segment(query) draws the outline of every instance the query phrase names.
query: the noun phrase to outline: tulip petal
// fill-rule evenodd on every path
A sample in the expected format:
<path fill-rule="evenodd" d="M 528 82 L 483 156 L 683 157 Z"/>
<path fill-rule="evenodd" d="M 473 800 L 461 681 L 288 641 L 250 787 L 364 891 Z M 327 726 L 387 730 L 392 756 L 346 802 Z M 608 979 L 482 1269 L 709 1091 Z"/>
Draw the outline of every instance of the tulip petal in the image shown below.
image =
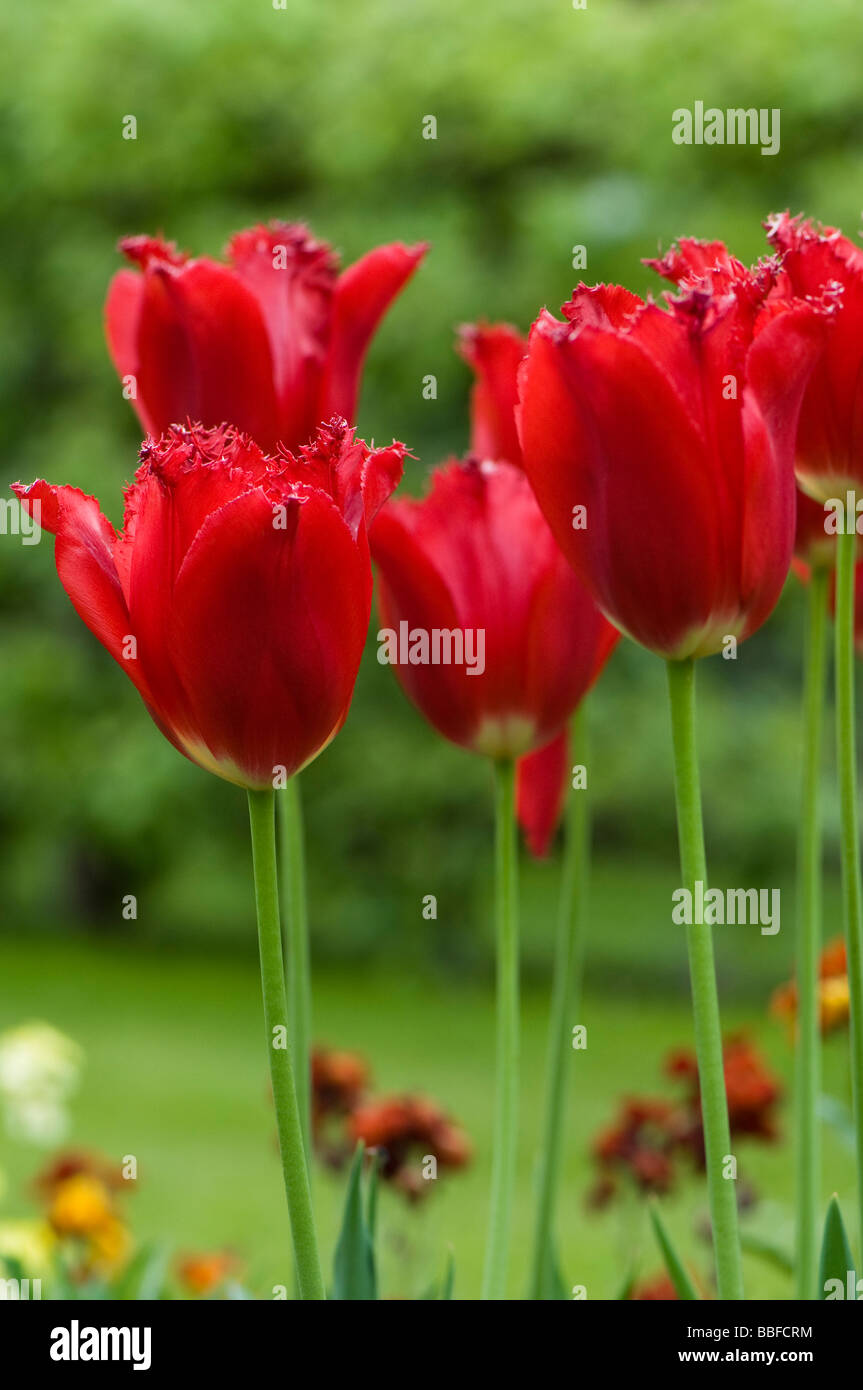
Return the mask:
<path fill-rule="evenodd" d="M 60 580 L 77 614 L 129 677 L 159 724 L 154 697 L 146 669 L 135 644 L 128 640 L 136 636 L 113 557 L 116 535 L 113 527 L 101 512 L 97 500 L 69 486 L 51 486 L 40 479 L 28 488 L 16 483 L 12 488 L 33 515 L 36 502 L 40 507 L 40 525 L 56 536 L 55 563 Z"/>
<path fill-rule="evenodd" d="M 863 457 L 863 340 L 859 327 L 863 319 L 863 251 L 836 230 L 784 214 L 768 219 L 768 240 L 783 253 L 783 268 L 796 294 L 818 300 L 837 291 L 838 295 L 824 349 L 811 374 L 800 415 L 797 442 L 798 471 L 808 491 L 814 479 L 823 480 L 823 500 L 841 488 L 861 481 L 859 460 Z"/>
<path fill-rule="evenodd" d="M 114 528 L 100 510 L 97 500 L 70 486 L 53 486 L 40 479 L 28 487 L 16 482 L 12 489 L 27 510 L 38 519 L 42 528 L 56 535 L 55 562 L 60 580 L 76 611 L 90 630 L 116 660 L 121 661 L 124 638 L 130 634 L 130 621 L 113 558 Z"/>
<path fill-rule="evenodd" d="M 398 677 L 411 698 L 440 732 L 459 744 L 491 756 L 522 755 L 558 732 L 597 673 L 597 651 L 609 626 L 560 553 L 524 474 L 515 465 L 471 459 L 435 470 L 428 498 L 393 502 L 386 506 L 371 531 L 371 549 L 379 570 L 379 607 L 383 626 L 407 635 L 408 652 L 399 651 Z M 465 657 L 434 656 L 433 634 L 454 632 Z M 419 644 L 412 661 L 413 637 L 428 644 L 425 657 Z"/>
<path fill-rule="evenodd" d="M 124 529 L 115 544 L 114 557 L 138 645 L 139 656 L 163 711 L 163 721 L 183 730 L 191 725 L 192 715 L 188 695 L 172 661 L 172 654 L 164 638 L 165 614 L 171 611 L 174 588 L 182 563 L 208 517 L 238 496 L 248 492 L 264 471 L 266 460 L 255 444 L 232 429 L 204 430 L 174 426 L 157 443 L 149 441 L 141 448 L 141 464 L 133 485 L 127 490 Z"/>
<path fill-rule="evenodd" d="M 515 421 L 518 367 L 527 350 L 527 342 L 515 329 L 506 324 L 464 326 L 459 333 L 459 351 L 475 372 L 476 380 L 471 396 L 471 452 L 481 459 L 507 461 L 521 467 L 521 452 Z"/>
<path fill-rule="evenodd" d="M 202 258 L 178 267 L 154 260 L 145 272 L 138 333 L 138 393 L 154 434 L 165 432 L 171 424 L 191 419 L 211 428 L 227 421 L 254 438 L 264 449 L 275 448 L 279 438 L 272 358 L 263 319 L 254 296 L 231 270 Z"/>
<path fill-rule="evenodd" d="M 311 485 L 330 495 L 336 503 L 355 539 L 369 526 L 379 510 L 395 489 L 402 475 L 406 450 L 404 445 L 394 441 L 391 446 L 373 450 L 355 438 L 355 430 L 344 418 L 335 417 L 327 423 L 319 425 L 313 439 L 294 455 L 286 455 L 282 461 L 285 474 L 301 485 Z"/>
<path fill-rule="evenodd" d="M 564 730 L 542 748 L 518 760 L 516 771 L 516 793 L 517 815 L 531 854 L 538 858 L 546 857 L 565 802 L 569 757 L 568 732 Z"/>
<path fill-rule="evenodd" d="M 329 742 L 346 718 L 366 635 L 371 597 L 371 574 L 335 504 L 320 494 L 286 500 L 287 526 L 275 527 L 272 500 L 259 488 L 227 504 L 208 518 L 182 564 L 166 619 L 165 639 L 177 675 L 188 695 L 196 741 L 189 753 L 195 760 L 241 785 L 272 786 L 275 769 L 282 766 L 292 775 Z"/>
<path fill-rule="evenodd" d="M 731 279 L 748 274 L 745 266 L 729 253 L 724 243 L 720 241 L 707 241 L 683 237 L 660 258 L 644 258 L 644 263 L 665 279 L 679 285 L 711 275 L 716 272 Z"/>
<path fill-rule="evenodd" d="M 334 412 L 320 410 L 320 385 L 329 350 L 333 297 L 336 285 L 336 261 L 328 245 L 315 239 L 303 224 L 275 223 L 240 233 L 232 239 L 228 253 L 237 274 L 254 295 L 266 324 L 271 350 L 282 441 L 290 448 L 309 437 L 319 421 Z"/>
<path fill-rule="evenodd" d="M 599 604 L 626 631 L 634 632 L 643 644 L 665 655 L 686 655 L 697 649 L 706 614 L 731 619 L 735 614 L 723 612 L 729 580 L 720 564 L 720 548 L 712 521 L 717 503 L 711 489 L 711 471 L 702 467 L 706 446 L 669 378 L 632 336 L 587 328 L 564 340 L 539 325 L 531 335 L 531 351 L 521 379 L 521 434 L 527 472 L 558 541 Z M 586 527 L 573 529 L 573 507 L 586 506 Z"/>
<path fill-rule="evenodd" d="M 144 289 L 143 276 L 138 272 L 124 269 L 115 274 L 110 284 L 104 311 L 105 330 L 110 356 L 118 374 L 122 379 L 131 376 L 137 379 L 138 369 L 138 332 Z M 140 414 L 145 427 L 149 431 L 151 427 L 149 420 L 142 418 L 143 403 L 139 403 L 136 395 L 132 400 Z"/>
<path fill-rule="evenodd" d="M 413 274 L 428 248 L 425 243 L 412 246 L 396 243 L 375 248 L 343 272 L 337 282 L 333 305 L 333 315 L 329 352 L 320 396 L 319 419 L 340 415 L 351 421 L 355 420 L 360 373 L 371 337 L 388 307 Z"/>
<path fill-rule="evenodd" d="M 436 628 L 453 631 L 459 624 L 458 612 L 444 574 L 415 538 L 415 512 L 408 502 L 396 502 L 384 507 L 371 529 L 370 542 L 378 573 L 377 591 L 380 632 L 390 629 L 397 634 L 401 620 L 408 622 L 408 629 L 429 632 Z M 400 664 L 398 671 L 399 680 L 409 696 L 439 732 L 456 743 L 469 746 L 476 732 L 480 716 L 476 677 L 464 678 L 463 671 L 453 665 L 430 666 L 421 664 Z"/>

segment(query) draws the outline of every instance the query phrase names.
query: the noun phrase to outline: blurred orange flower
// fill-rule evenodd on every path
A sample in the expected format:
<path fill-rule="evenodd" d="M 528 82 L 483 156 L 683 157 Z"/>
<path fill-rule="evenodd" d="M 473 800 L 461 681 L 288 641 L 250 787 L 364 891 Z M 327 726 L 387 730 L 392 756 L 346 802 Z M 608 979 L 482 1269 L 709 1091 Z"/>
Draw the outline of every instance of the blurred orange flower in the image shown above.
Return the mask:
<path fill-rule="evenodd" d="M 125 1182 L 119 1167 L 95 1155 L 71 1151 L 60 1154 L 36 1177 L 34 1187 L 45 1205 L 48 1223 L 58 1239 L 68 1241 L 77 1255 L 76 1276 L 82 1278 L 94 1273 L 109 1274 L 122 1267 L 131 1252 L 133 1242 L 117 1208 L 116 1194 L 121 1187 L 134 1186 L 134 1181 Z"/>
<path fill-rule="evenodd" d="M 632 1301 L 678 1301 L 678 1295 L 670 1278 L 666 1273 L 661 1273 L 636 1285 L 628 1297 Z"/>
<path fill-rule="evenodd" d="M 745 1036 L 737 1035 L 725 1040 L 723 1048 L 723 1058 L 731 1137 L 746 1135 L 766 1141 L 774 1140 L 777 1134 L 774 1110 L 782 1094 L 781 1083 L 769 1070 L 758 1052 Z M 678 1050 L 668 1057 L 665 1068 L 667 1075 L 687 1082 L 688 1088 L 684 1100 L 690 1122 L 680 1140 L 689 1150 L 702 1170 L 705 1160 L 696 1054 L 687 1050 Z"/>
<path fill-rule="evenodd" d="M 705 1157 L 697 1061 L 691 1049 L 677 1049 L 668 1056 L 663 1067 L 666 1075 L 685 1086 L 680 1099 L 628 1097 L 621 1100 L 616 1121 L 596 1137 L 592 1151 L 601 1173 L 587 1197 L 588 1205 L 597 1209 L 606 1205 L 618 1192 L 621 1179 L 629 1179 L 640 1194 L 661 1194 L 671 1191 L 676 1177 L 675 1161 L 681 1154 L 692 1159 L 699 1170 L 704 1170 Z M 751 1043 L 742 1034 L 727 1039 L 722 1047 L 731 1136 L 747 1136 L 767 1141 L 776 1139 L 774 1110 L 783 1090 Z"/>
<path fill-rule="evenodd" d="M 230 1251 L 188 1254 L 179 1258 L 176 1267 L 179 1280 L 185 1291 L 194 1296 L 200 1297 L 214 1292 L 231 1276 L 236 1274 L 240 1267 L 240 1261 Z"/>
<path fill-rule="evenodd" d="M 466 1165 L 471 1157 L 471 1146 L 464 1132 L 453 1123 L 435 1103 L 425 1098 L 407 1095 L 369 1102 L 354 1111 L 349 1122 L 353 1141 L 363 1141 L 367 1148 L 376 1150 L 380 1156 L 380 1175 L 404 1192 L 409 1199 L 418 1200 L 425 1191 L 422 1172 L 415 1158 L 433 1157 L 441 1167 L 457 1169 Z"/>
<path fill-rule="evenodd" d="M 313 1145 L 320 1158 L 335 1168 L 341 1167 L 350 1155 L 351 1149 L 343 1123 L 361 1101 L 371 1081 L 370 1069 L 364 1058 L 355 1053 L 316 1047 L 311 1053 L 311 1120 Z"/>
<path fill-rule="evenodd" d="M 844 938 L 838 936 L 826 945 L 821 955 L 819 967 L 818 1001 L 819 1007 L 819 1028 L 824 1035 L 839 1029 L 848 1023 L 850 1012 L 850 995 Z M 777 987 L 770 1000 L 770 1013 L 788 1023 L 792 1041 L 795 1035 L 798 1006 L 797 981 L 791 980 Z"/>
<path fill-rule="evenodd" d="M 56 1234 L 84 1237 L 91 1235 L 105 1225 L 113 1216 L 113 1205 L 111 1193 L 100 1179 L 86 1173 L 80 1173 L 64 1179 L 55 1186 L 48 1210 L 48 1219 Z"/>

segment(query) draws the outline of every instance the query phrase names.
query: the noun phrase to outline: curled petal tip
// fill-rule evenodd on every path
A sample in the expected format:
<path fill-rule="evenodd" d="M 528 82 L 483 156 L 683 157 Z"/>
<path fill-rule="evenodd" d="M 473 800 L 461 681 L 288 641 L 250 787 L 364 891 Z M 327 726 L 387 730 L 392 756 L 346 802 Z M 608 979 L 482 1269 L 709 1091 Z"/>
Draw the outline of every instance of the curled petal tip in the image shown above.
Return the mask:
<path fill-rule="evenodd" d="M 188 254 L 178 249 L 175 243 L 167 241 L 160 237 L 153 237 L 146 235 L 135 235 L 121 238 L 117 248 L 133 263 L 145 270 L 152 266 L 167 266 L 180 267 L 188 261 Z"/>

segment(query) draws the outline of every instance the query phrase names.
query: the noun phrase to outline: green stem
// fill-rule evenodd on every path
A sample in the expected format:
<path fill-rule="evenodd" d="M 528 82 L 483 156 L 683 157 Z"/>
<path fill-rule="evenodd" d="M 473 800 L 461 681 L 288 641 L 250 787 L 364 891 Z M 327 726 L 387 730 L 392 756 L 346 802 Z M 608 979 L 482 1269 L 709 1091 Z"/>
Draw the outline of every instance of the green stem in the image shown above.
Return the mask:
<path fill-rule="evenodd" d="M 515 1182 L 517 1142 L 519 1063 L 519 962 L 517 900 L 517 846 L 515 812 L 515 765 L 513 760 L 502 760 L 495 765 L 496 783 L 495 904 L 497 981 L 497 996 L 495 1110 L 489 1227 L 481 1297 L 486 1300 L 502 1300 L 506 1293 L 511 1221 Z"/>
<path fill-rule="evenodd" d="M 291 1053 L 296 1083 L 297 1099 L 307 1159 L 311 1165 L 310 1130 L 310 1066 L 311 1008 L 310 962 L 306 887 L 303 813 L 298 777 L 294 775 L 277 797 L 280 837 L 284 927 L 287 963 L 287 990 Z"/>
<path fill-rule="evenodd" d="M 303 1140 L 287 1031 L 288 1021 L 279 912 L 276 858 L 274 791 L 252 790 L 248 792 L 265 1024 L 282 1165 L 292 1233 L 295 1264 L 301 1297 L 307 1300 L 322 1300 L 326 1297 L 321 1271 Z"/>
<path fill-rule="evenodd" d="M 858 1216 L 860 1237 L 863 1241 L 863 916 L 861 912 L 861 875 L 858 820 L 855 721 L 854 621 L 856 538 L 852 512 L 851 531 L 837 537 L 837 559 L 835 635 L 835 688 L 837 731 L 837 758 L 839 774 L 842 883 L 850 1000 L 850 1032 L 852 1093 L 856 1139 Z"/>
<path fill-rule="evenodd" d="M 711 925 L 694 921 L 686 927 L 705 1150 L 705 1157 L 718 1291 L 720 1300 L 743 1299 L 742 1271 L 734 1179 L 722 1176 L 726 1157 L 731 1155 L 728 1111 L 725 1087 L 721 1028 Z M 678 829 L 682 880 L 694 899 L 696 883 L 700 881 L 708 891 L 695 727 L 695 669 L 693 660 L 667 662 L 674 758 Z"/>
<path fill-rule="evenodd" d="M 569 790 L 567 796 L 564 851 L 555 953 L 547 1058 L 547 1078 L 543 1138 L 539 1156 L 536 1224 L 528 1299 L 543 1299 L 547 1274 L 554 1262 L 553 1223 L 562 1159 L 565 1113 L 565 1079 L 571 1052 L 571 1027 L 581 1005 L 582 969 L 589 861 L 589 815 L 586 790 Z M 586 766 L 586 718 L 583 704 L 573 718 L 570 748 L 573 760 Z"/>
<path fill-rule="evenodd" d="M 797 990 L 798 998 L 796 1074 L 796 1185 L 797 1199 L 796 1268 L 797 1296 L 803 1300 L 815 1300 L 818 1259 L 817 1228 L 820 1180 L 820 1154 L 817 1110 L 821 1069 L 818 997 L 819 959 L 821 930 L 822 862 L 820 795 L 823 709 L 826 668 L 825 636 L 828 570 L 815 567 L 808 590 L 808 613 L 804 679 L 802 789 L 798 849 L 798 893 Z"/>

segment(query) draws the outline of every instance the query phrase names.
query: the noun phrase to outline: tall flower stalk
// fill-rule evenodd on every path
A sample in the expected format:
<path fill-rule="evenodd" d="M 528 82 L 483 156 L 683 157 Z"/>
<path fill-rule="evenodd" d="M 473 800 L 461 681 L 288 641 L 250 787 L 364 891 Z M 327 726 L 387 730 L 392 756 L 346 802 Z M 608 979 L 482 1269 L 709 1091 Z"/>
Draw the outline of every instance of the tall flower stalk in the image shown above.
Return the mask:
<path fill-rule="evenodd" d="M 517 835 L 515 808 L 515 762 L 511 759 L 499 759 L 495 764 L 495 908 L 496 962 L 496 1033 L 495 1104 L 489 1224 L 482 1288 L 483 1300 L 504 1300 L 506 1293 L 517 1158 L 520 1036 Z"/>
<path fill-rule="evenodd" d="M 298 1096 L 291 1053 L 288 1004 L 286 995 L 277 881 L 274 791 L 248 790 L 265 1025 L 283 1176 L 290 1217 L 296 1274 L 300 1296 L 303 1300 L 324 1300 L 326 1296 L 320 1264 Z"/>
<path fill-rule="evenodd" d="M 722 1038 L 711 925 L 693 920 L 686 927 L 705 1150 L 705 1162 L 711 1215 L 718 1296 L 726 1301 L 743 1299 L 742 1268 L 734 1178 L 725 1175 L 726 1162 L 731 1155 L 729 1119 L 724 1074 Z M 691 659 L 667 662 L 673 745 L 678 829 L 682 882 L 694 897 L 696 883 L 707 884 L 695 718 L 695 664 Z"/>
<path fill-rule="evenodd" d="M 310 956 L 305 863 L 305 836 L 301 794 L 298 776 L 294 775 L 276 798 L 279 839 L 283 913 L 283 930 L 290 1041 L 295 1077 L 298 1107 L 307 1161 L 311 1163 L 310 1130 L 310 1097 L 311 999 Z"/>
<path fill-rule="evenodd" d="M 850 495 L 845 530 L 838 536 L 837 552 L 835 635 L 835 669 L 837 757 L 839 776 L 842 882 L 850 1003 L 851 1074 L 856 1147 L 859 1230 L 863 1240 L 863 895 L 861 887 L 855 720 L 855 689 L 854 624 L 856 535 L 854 528 L 856 513 Z"/>
<path fill-rule="evenodd" d="M 819 564 L 812 569 L 808 590 L 803 710 L 803 744 L 801 801 L 798 848 L 797 1013 L 796 1056 L 795 1172 L 797 1217 L 795 1274 L 798 1298 L 815 1299 L 818 1256 L 817 1229 L 820 1176 L 819 1120 L 817 1112 L 821 1068 L 818 1005 L 818 979 L 821 932 L 822 852 L 820 783 L 823 713 L 826 667 L 826 609 L 829 569 Z"/>
<path fill-rule="evenodd" d="M 537 1175 L 536 1215 L 528 1294 L 532 1300 L 543 1299 L 555 1256 L 553 1237 L 555 1211 L 560 1178 L 565 1125 L 566 1072 L 571 1055 L 571 1027 L 580 1010 L 588 886 L 590 825 L 586 790 L 567 791 L 564 849 L 555 951 L 546 1068 L 545 1107 Z M 587 738 L 586 710 L 583 703 L 573 717 L 570 748 L 574 760 L 586 766 Z"/>

